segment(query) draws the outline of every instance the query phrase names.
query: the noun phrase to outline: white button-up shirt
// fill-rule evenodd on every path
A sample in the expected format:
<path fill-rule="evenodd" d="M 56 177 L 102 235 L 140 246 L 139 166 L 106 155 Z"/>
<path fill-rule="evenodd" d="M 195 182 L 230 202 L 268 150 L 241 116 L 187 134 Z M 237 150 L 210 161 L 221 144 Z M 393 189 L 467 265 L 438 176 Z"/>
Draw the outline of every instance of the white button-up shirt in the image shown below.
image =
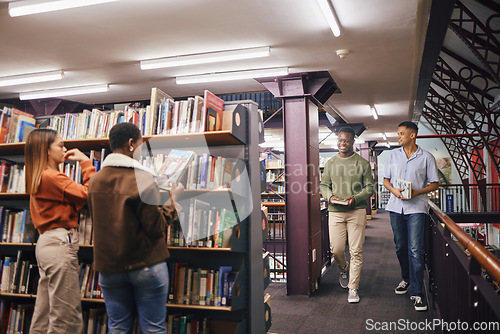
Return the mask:
<path fill-rule="evenodd" d="M 386 162 L 384 168 L 384 178 L 388 178 L 393 186 L 396 184 L 396 180 L 400 179 L 411 182 L 412 189 L 417 190 L 423 189 L 430 183 L 439 182 L 437 167 L 434 156 L 430 153 L 418 147 L 417 151 L 408 159 L 402 146 L 391 151 L 389 157 Z M 405 214 L 420 213 L 428 213 L 429 206 L 427 194 L 422 194 L 409 200 L 402 200 L 396 197 L 391 193 L 386 209 L 388 211 Z"/>

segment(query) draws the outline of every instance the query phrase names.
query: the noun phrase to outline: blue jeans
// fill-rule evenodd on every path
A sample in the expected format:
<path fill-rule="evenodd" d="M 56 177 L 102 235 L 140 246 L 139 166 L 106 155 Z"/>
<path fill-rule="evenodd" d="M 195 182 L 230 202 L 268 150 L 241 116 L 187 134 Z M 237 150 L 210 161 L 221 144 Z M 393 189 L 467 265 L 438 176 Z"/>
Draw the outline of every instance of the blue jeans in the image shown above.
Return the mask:
<path fill-rule="evenodd" d="M 390 212 L 390 221 L 393 232 L 396 249 L 396 254 L 400 264 L 402 277 L 403 280 L 410 283 L 410 295 L 423 297 L 422 288 L 423 284 L 424 262 L 424 232 L 426 217 L 426 213 L 404 214 L 399 214 L 394 212 Z"/>
<path fill-rule="evenodd" d="M 108 319 L 109 334 L 115 334 L 132 333 L 134 325 L 134 317 L 137 309 L 140 329 L 142 333 L 166 333 L 165 320 L 166 322 L 166 306 L 169 282 L 168 268 L 165 261 L 151 266 L 127 272 L 100 272 L 99 277 L 99 281 L 105 302 Z"/>

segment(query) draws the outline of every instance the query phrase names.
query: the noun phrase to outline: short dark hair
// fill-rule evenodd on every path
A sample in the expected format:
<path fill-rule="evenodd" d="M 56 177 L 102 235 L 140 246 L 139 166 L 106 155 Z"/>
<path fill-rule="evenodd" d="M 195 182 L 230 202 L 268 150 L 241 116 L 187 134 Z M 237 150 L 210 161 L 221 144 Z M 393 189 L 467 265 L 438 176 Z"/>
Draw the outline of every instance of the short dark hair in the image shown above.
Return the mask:
<path fill-rule="evenodd" d="M 339 135 L 342 131 L 344 133 L 348 133 L 352 135 L 352 139 L 355 139 L 355 133 L 353 129 L 349 127 L 344 127 L 339 130 Z"/>
<path fill-rule="evenodd" d="M 131 123 L 121 123 L 114 125 L 110 131 L 109 136 L 109 141 L 111 150 L 113 151 L 124 148 L 127 143 L 131 138 L 135 142 L 141 138 L 141 133 L 139 129 L 135 124 Z"/>
<path fill-rule="evenodd" d="M 414 131 L 416 133 L 418 133 L 418 126 L 414 123 L 410 121 L 403 121 L 405 122 L 401 122 L 398 126 L 399 127 L 403 126 Z"/>

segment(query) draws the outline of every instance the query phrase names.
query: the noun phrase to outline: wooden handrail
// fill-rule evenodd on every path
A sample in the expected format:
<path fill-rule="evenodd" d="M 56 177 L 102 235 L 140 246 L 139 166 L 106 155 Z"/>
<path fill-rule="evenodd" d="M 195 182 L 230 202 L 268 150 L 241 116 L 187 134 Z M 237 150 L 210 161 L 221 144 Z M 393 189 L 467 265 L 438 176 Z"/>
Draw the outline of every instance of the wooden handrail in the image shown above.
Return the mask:
<path fill-rule="evenodd" d="M 497 258 L 481 244 L 470 236 L 464 231 L 450 218 L 437 207 L 433 202 L 429 201 L 430 206 L 434 212 L 445 225 L 448 229 L 458 240 L 471 254 L 488 273 L 492 276 L 495 281 L 500 282 L 500 260 Z"/>
<path fill-rule="evenodd" d="M 262 202 L 261 204 L 265 206 L 272 207 L 285 206 L 285 202 Z"/>

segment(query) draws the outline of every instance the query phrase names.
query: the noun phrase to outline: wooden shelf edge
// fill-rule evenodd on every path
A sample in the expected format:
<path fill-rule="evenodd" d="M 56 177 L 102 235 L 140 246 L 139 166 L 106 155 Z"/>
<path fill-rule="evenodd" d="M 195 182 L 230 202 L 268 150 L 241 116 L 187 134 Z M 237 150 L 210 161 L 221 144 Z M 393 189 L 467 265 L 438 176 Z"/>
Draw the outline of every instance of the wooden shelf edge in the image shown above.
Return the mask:
<path fill-rule="evenodd" d="M 167 303 L 167 308 L 174 308 L 193 309 L 217 311 L 223 311 L 227 312 L 228 311 L 232 311 L 232 310 L 231 306 L 214 306 L 194 305 L 174 304 Z"/>

